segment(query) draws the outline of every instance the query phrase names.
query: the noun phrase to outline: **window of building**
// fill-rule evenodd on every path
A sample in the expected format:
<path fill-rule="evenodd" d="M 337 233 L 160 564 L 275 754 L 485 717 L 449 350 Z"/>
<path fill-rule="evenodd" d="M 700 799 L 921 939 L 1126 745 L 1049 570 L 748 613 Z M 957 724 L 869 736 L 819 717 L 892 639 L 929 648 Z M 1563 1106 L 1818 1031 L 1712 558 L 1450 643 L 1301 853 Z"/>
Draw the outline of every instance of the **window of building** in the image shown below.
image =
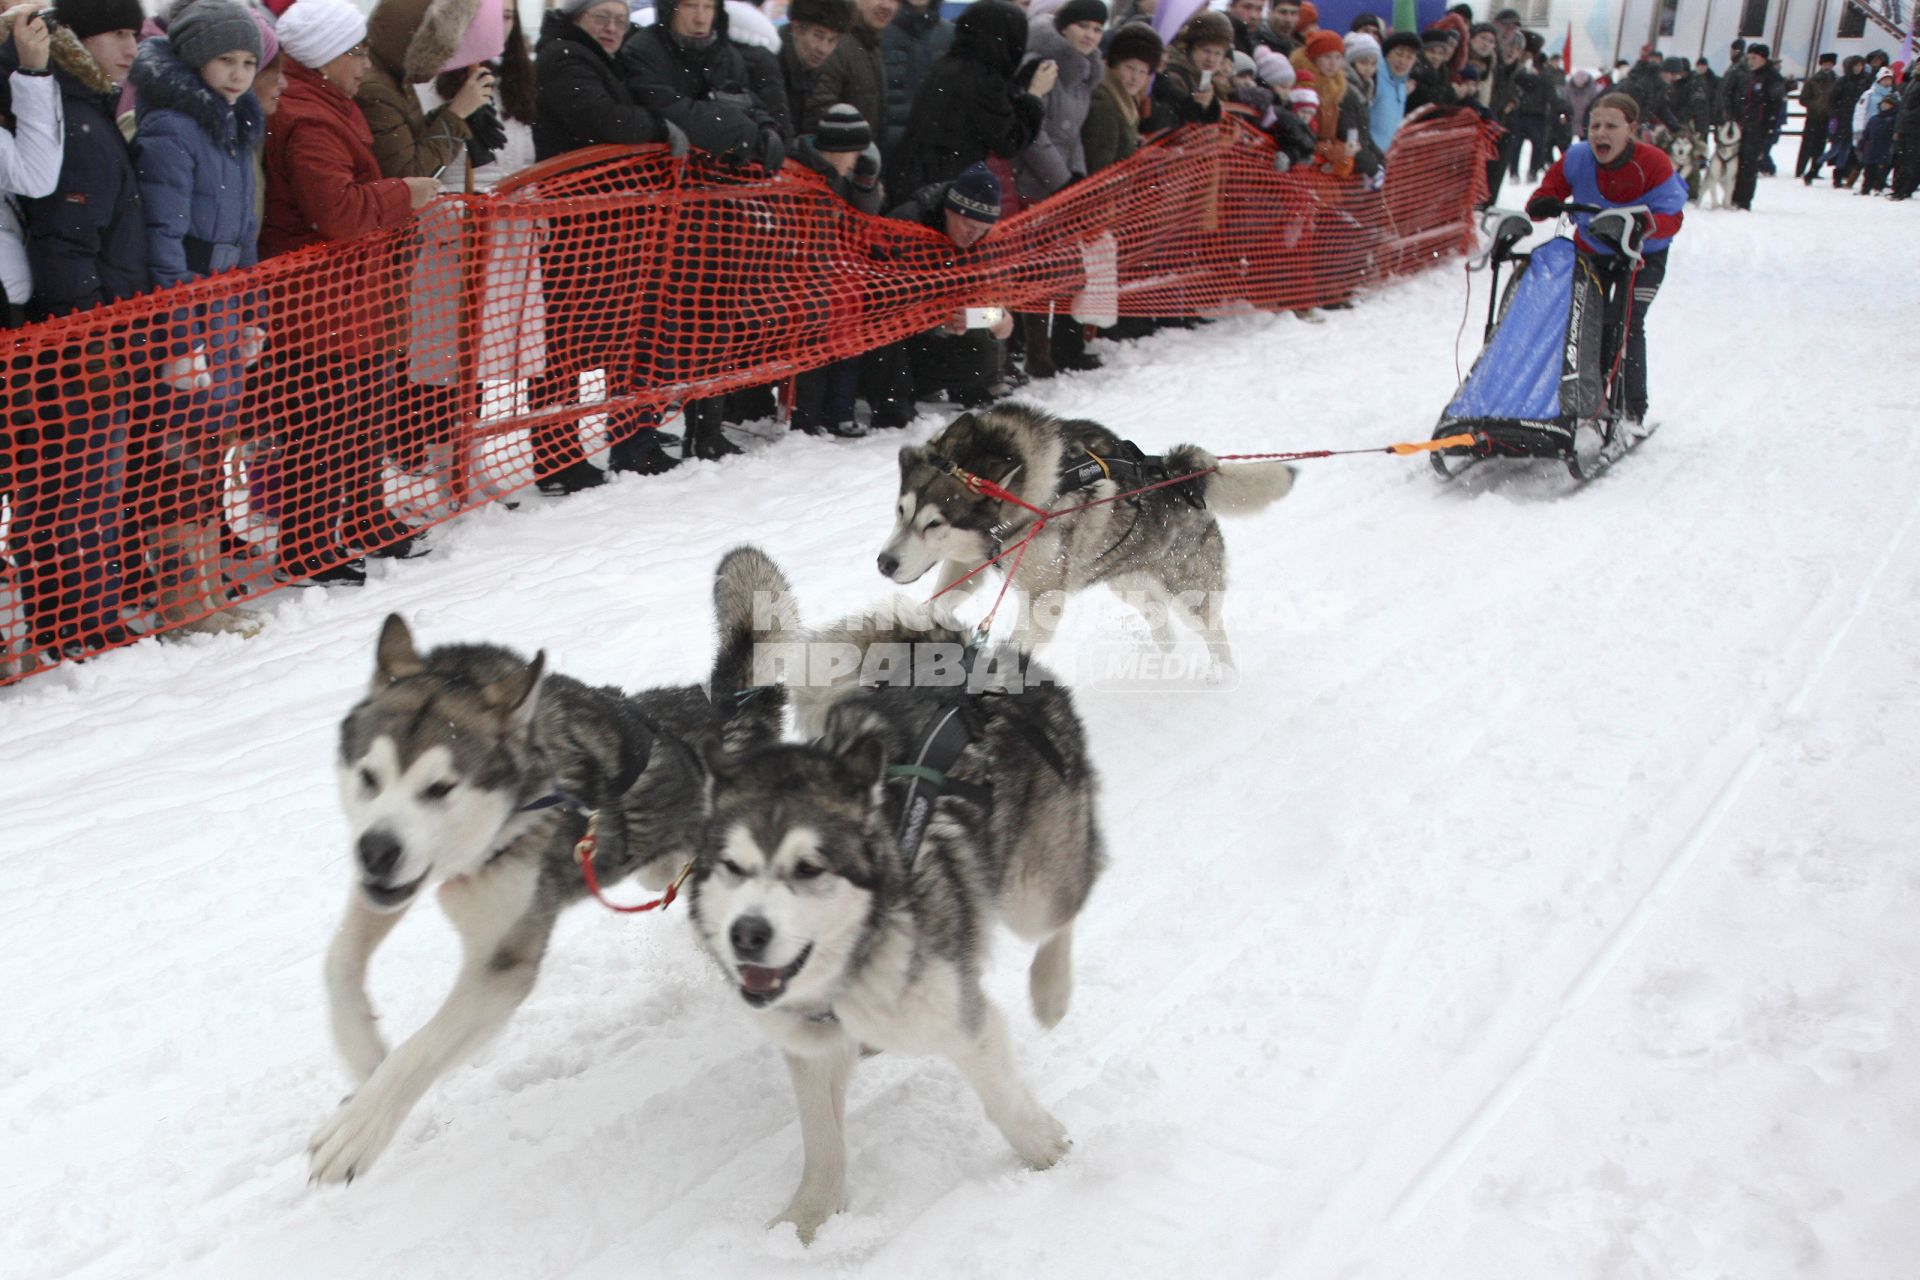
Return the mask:
<path fill-rule="evenodd" d="M 1739 29 L 1739 36 L 1746 39 L 1763 38 L 1765 30 L 1769 0 L 1745 0 L 1742 11 Z"/>
<path fill-rule="evenodd" d="M 1863 10 L 1853 4 L 1845 4 L 1842 9 L 1836 34 L 1838 38 L 1847 39 L 1861 38 L 1865 33 L 1866 17 Z"/>
<path fill-rule="evenodd" d="M 1667 37 L 1674 35 L 1677 9 L 1679 0 L 1661 0 L 1658 19 L 1657 30 L 1658 36 Z"/>

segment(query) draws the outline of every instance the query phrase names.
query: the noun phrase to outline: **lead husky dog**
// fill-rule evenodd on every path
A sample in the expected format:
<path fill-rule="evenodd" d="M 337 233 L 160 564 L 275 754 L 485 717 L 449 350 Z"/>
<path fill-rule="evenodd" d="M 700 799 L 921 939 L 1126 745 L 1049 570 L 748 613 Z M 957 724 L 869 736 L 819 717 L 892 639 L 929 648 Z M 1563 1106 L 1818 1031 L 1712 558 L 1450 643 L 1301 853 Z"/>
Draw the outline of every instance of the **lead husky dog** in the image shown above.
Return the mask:
<path fill-rule="evenodd" d="M 1038 948 L 1028 974 L 1035 1017 L 1050 1028 L 1067 1012 L 1071 985 L 1071 932 L 1104 858 L 1095 816 L 1095 778 L 1070 694 L 1028 664 L 1018 690 L 990 675 L 981 692 L 892 686 L 848 692 L 827 707 L 819 741 L 720 753 L 713 760 L 713 810 L 689 884 L 695 928 L 763 1029 L 784 1051 L 798 1101 L 804 1150 L 801 1184 L 777 1221 L 793 1222 L 805 1242 L 845 1203 L 845 1091 L 862 1047 L 944 1055 L 958 1066 L 1015 1152 L 1035 1169 L 1051 1166 L 1067 1149 L 1066 1133 L 1018 1078 L 1003 1017 L 981 988 L 986 946 L 996 918 Z M 979 659 L 1003 673 L 1015 665 L 1003 651 Z M 952 734 L 946 749 L 934 744 L 943 728 Z"/>
<path fill-rule="evenodd" d="M 545 673 L 543 653 L 531 660 L 490 644 L 447 645 L 421 654 L 401 617 L 389 616 L 379 636 L 372 688 L 342 722 L 338 765 L 340 797 L 350 828 L 355 882 L 325 965 L 333 1037 L 358 1089 L 314 1136 L 309 1153 L 315 1181 L 349 1180 L 367 1170 L 430 1084 L 499 1030 L 532 989 L 556 916 L 587 895 L 573 852 L 591 813 L 596 814 L 596 869 L 603 884 L 633 876 L 649 890 L 662 890 L 692 857 L 705 821 L 707 778 L 700 755 L 722 744 L 740 751 L 778 741 L 785 699 L 777 689 L 742 698 L 754 643 L 777 637 L 755 627 L 754 599 L 778 578 L 769 561 L 755 555 L 730 557 L 714 585 L 720 643 L 709 685 L 650 690 L 634 696 Z M 440 905 L 460 935 L 464 958 L 452 989 L 435 1015 L 390 1053 L 379 1032 L 364 983 L 373 951 L 428 886 L 438 882 Z"/>
<path fill-rule="evenodd" d="M 1218 468 L 1201 477 L 1051 521 L 1021 557 L 1012 585 L 1019 600 L 1019 647 L 1029 650 L 1047 638 L 1032 630 L 1035 599 L 1056 600 L 1102 582 L 1142 612 L 1163 651 L 1174 645 L 1171 617 L 1177 615 L 1205 639 L 1215 662 L 1230 668 L 1233 655 L 1220 616 L 1226 584 L 1225 547 L 1214 515 L 1255 513 L 1288 494 L 1295 469 L 1277 465 L 1225 465 L 1199 446 L 1179 445 L 1157 460 L 1092 421 L 1057 418 L 1027 404 L 1008 402 L 957 417 L 926 445 L 902 449 L 895 528 L 877 557 L 880 573 L 898 583 L 912 583 L 938 565 L 937 586 L 949 587 L 1018 541 L 1032 524 L 1031 512 L 975 492 L 955 470 L 993 481 L 1033 505 L 1048 510 L 1110 497 L 1160 480 Z M 986 577 L 978 572 L 958 592 L 971 593 Z M 1011 555 L 997 567 L 1010 570 Z"/>
<path fill-rule="evenodd" d="M 1733 187 L 1737 178 L 1741 157 L 1740 153 L 1741 129 L 1736 122 L 1728 121 L 1714 127 L 1710 152 L 1703 179 L 1701 204 L 1706 208 L 1724 208 L 1731 204 Z"/>

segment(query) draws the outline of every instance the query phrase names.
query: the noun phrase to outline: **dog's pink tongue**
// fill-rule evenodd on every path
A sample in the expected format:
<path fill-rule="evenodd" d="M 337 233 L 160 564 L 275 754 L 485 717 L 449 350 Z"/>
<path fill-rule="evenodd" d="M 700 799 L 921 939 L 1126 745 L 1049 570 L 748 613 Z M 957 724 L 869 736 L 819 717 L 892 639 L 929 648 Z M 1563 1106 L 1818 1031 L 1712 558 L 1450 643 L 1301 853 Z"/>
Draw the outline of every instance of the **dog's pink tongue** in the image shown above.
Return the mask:
<path fill-rule="evenodd" d="M 771 992 L 777 989 L 780 983 L 780 971 L 775 968 L 746 965 L 740 965 L 737 970 L 743 987 L 747 990 L 758 994 Z"/>

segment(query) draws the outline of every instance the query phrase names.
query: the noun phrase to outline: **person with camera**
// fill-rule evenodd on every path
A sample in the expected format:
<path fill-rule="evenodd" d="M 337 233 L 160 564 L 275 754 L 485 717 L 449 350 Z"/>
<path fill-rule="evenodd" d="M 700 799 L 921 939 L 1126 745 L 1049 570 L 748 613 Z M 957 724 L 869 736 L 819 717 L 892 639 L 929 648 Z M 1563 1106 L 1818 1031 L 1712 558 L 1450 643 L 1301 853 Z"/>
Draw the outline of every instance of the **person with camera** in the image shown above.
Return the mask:
<path fill-rule="evenodd" d="M 379 0 L 367 18 L 368 65 L 354 96 L 372 134 L 374 153 L 382 174 L 389 178 L 436 177 L 465 151 L 467 140 L 473 136 L 472 118 L 484 109 L 489 113 L 495 73 L 483 63 L 470 68 L 454 96 L 428 114 L 413 86 L 431 81 L 453 55 L 480 5 L 500 0 Z M 489 123 L 498 131 L 496 115 Z"/>
<path fill-rule="evenodd" d="M 27 2 L 0 14 L 0 67 L 11 61 L 12 70 L 0 85 L 5 95 L 0 100 L 0 329 L 24 324 L 26 304 L 33 291 L 23 231 L 10 197 L 45 197 L 58 185 L 64 152 L 64 114 L 59 90 L 48 68 L 50 31 L 36 4 Z"/>
<path fill-rule="evenodd" d="M 1577 248 L 1610 282 L 1606 333 L 1616 333 L 1624 311 L 1628 329 L 1623 363 L 1625 428 L 1630 442 L 1643 436 L 1648 405 L 1645 318 L 1666 274 L 1669 246 L 1680 230 L 1688 192 L 1665 152 L 1634 137 L 1640 122 L 1639 103 L 1629 94 L 1612 91 L 1598 100 L 1588 114 L 1588 137 L 1553 163 L 1526 204 L 1526 213 L 1536 222 L 1560 217 L 1571 203 L 1609 208 L 1643 205 L 1649 210 L 1641 227 L 1640 258 L 1637 264 L 1588 234 L 1592 213 L 1575 213 Z M 1611 372 L 1619 353 L 1609 348 L 1603 350 L 1603 365 Z"/>

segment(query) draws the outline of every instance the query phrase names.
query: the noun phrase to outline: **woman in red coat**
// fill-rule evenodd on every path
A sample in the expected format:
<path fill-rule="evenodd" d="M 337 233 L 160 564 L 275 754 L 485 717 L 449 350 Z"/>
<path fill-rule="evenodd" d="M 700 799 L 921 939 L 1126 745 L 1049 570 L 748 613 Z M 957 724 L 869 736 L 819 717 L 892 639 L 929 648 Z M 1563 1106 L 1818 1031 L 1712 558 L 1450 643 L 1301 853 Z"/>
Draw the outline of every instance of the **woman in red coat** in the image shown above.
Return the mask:
<path fill-rule="evenodd" d="M 404 276 L 396 268 L 390 288 L 359 273 L 334 294 L 298 299 L 303 326 L 281 325 L 275 342 L 283 357 L 273 383 L 300 396 L 287 410 L 288 462 L 283 484 L 281 558 L 289 573 L 324 582 L 364 582 L 363 552 L 377 548 L 404 549 L 411 531 L 382 501 L 382 472 L 404 418 L 398 373 L 398 309 L 405 294 Z M 371 132 L 353 97 L 369 65 L 365 16 L 346 0 L 296 0 L 281 18 L 276 34 L 287 59 L 285 86 L 269 130 L 264 159 L 266 198 L 259 247 L 262 258 L 404 225 L 440 191 L 434 177 L 384 178 L 373 155 Z"/>

